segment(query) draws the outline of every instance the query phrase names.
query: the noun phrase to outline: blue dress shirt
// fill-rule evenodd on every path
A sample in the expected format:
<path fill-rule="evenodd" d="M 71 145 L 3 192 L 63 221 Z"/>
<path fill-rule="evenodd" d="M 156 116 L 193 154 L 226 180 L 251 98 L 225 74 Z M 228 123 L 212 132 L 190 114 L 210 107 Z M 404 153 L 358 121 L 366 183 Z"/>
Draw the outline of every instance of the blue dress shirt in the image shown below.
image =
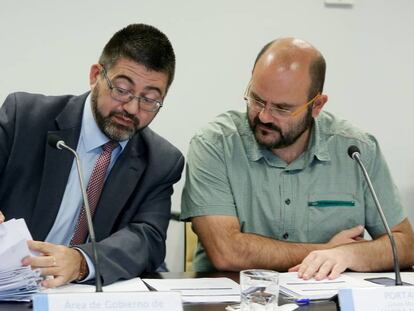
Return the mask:
<path fill-rule="evenodd" d="M 59 211 L 51 230 L 45 240 L 47 242 L 69 246 L 71 240 L 75 230 L 80 212 L 83 205 L 82 193 L 80 187 L 78 174 L 76 166 L 76 162 L 74 159 Z M 95 163 L 102 151 L 102 146 L 110 140 L 99 128 L 93 116 L 91 105 L 90 93 L 86 100 L 83 115 L 80 136 L 76 150 L 79 155 L 82 168 L 84 175 L 84 184 L 87 185 L 93 170 Z M 127 144 L 128 140 L 119 142 L 118 147 L 112 151 L 111 159 L 106 176 L 108 175 L 116 160 Z M 89 270 L 89 275 L 84 281 L 94 278 L 95 272 L 93 265 L 89 257 L 81 251 L 86 258 Z"/>

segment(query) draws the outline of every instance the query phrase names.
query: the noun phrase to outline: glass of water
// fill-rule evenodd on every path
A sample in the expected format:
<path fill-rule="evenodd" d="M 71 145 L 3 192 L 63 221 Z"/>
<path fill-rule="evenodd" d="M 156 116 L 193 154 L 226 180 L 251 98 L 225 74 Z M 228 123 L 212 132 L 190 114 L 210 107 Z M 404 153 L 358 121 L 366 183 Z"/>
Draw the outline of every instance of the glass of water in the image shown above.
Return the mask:
<path fill-rule="evenodd" d="M 241 303 L 240 308 L 243 311 L 276 311 L 278 307 L 279 281 L 278 272 L 270 270 L 254 269 L 250 270 L 244 270 L 240 272 Z"/>

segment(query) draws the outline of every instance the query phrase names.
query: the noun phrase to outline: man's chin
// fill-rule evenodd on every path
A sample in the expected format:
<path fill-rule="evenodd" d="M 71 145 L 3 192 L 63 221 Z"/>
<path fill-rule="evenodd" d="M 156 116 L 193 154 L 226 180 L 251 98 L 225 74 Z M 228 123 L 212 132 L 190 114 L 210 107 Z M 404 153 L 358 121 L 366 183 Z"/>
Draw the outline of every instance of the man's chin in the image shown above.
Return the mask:
<path fill-rule="evenodd" d="M 117 124 L 118 125 L 110 125 L 112 126 L 106 128 L 104 132 L 110 138 L 116 141 L 122 141 L 127 140 L 133 137 L 134 135 L 138 130 L 132 129 L 128 127 Z"/>
<path fill-rule="evenodd" d="M 256 130 L 255 137 L 259 144 L 269 147 L 274 146 L 272 145 L 277 144 L 280 139 L 280 136 L 278 132 L 276 132 L 272 131 L 271 133 L 266 131 L 266 132 L 260 130 Z"/>
<path fill-rule="evenodd" d="M 263 137 L 257 135 L 255 136 L 257 143 L 269 149 L 273 149 L 275 144 L 279 143 L 273 139 L 266 139 Z"/>

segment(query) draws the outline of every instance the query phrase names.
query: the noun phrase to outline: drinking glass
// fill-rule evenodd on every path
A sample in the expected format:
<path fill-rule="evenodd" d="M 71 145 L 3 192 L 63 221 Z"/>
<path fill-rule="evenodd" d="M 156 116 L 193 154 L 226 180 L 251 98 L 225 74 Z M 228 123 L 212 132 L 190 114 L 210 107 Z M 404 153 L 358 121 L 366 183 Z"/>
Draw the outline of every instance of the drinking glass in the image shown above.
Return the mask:
<path fill-rule="evenodd" d="M 279 282 L 278 272 L 270 270 L 254 269 L 249 270 L 244 270 L 240 272 L 241 303 L 240 307 L 242 311 L 276 311 L 278 308 Z"/>

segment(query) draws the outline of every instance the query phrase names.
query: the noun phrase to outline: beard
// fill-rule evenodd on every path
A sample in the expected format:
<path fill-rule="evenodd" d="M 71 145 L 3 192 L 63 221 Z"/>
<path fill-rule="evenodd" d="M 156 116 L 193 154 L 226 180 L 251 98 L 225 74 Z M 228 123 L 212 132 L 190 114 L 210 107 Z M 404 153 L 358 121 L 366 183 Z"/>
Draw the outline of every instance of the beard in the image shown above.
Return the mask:
<path fill-rule="evenodd" d="M 309 108 L 305 116 L 298 122 L 292 126 L 291 125 L 287 131 L 283 132 L 281 128 L 276 125 L 272 123 L 262 123 L 257 114 L 252 121 L 248 118 L 250 127 L 254 134 L 256 140 L 260 145 L 264 146 L 269 149 L 279 149 L 287 147 L 295 143 L 301 136 L 304 132 L 312 126 L 313 122 L 312 112 L 312 108 Z M 257 125 L 260 125 L 268 130 L 279 133 L 279 137 L 274 139 L 270 141 L 265 139 L 267 135 L 268 136 L 272 135 L 272 134 L 261 130 Z"/>
<path fill-rule="evenodd" d="M 136 116 L 129 113 L 125 111 L 118 111 L 112 110 L 106 118 L 101 112 L 98 107 L 99 88 L 97 84 L 92 91 L 91 96 L 92 110 L 97 124 L 101 131 L 108 137 L 112 140 L 117 141 L 121 141 L 130 139 L 140 130 L 139 125 L 139 120 Z M 132 122 L 132 126 L 127 126 L 119 124 L 112 120 L 114 116 L 125 118 Z"/>

